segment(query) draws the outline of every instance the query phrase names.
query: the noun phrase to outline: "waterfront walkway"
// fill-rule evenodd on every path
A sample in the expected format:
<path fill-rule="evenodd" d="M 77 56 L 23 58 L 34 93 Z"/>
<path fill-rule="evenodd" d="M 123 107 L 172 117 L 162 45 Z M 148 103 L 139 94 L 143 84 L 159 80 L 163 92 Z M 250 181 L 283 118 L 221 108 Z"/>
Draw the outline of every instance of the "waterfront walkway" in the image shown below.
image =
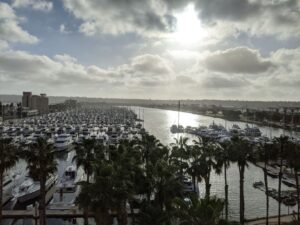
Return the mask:
<path fill-rule="evenodd" d="M 264 218 L 258 218 L 258 219 L 247 222 L 245 222 L 245 225 L 265 225 L 266 223 L 266 219 Z M 285 215 L 281 216 L 281 222 L 282 224 L 286 223 L 291 222 L 293 221 L 296 215 L 295 215 L 289 214 L 291 215 Z M 277 225 L 278 217 L 276 216 L 272 217 L 269 217 L 269 225 Z"/>

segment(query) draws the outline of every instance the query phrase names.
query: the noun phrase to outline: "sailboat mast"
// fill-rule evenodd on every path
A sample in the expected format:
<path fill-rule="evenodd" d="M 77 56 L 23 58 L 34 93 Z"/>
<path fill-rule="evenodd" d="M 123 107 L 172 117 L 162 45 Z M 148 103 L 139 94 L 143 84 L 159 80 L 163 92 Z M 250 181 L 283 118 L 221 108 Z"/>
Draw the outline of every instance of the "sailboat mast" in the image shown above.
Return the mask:
<path fill-rule="evenodd" d="M 178 126 L 177 126 L 179 129 L 179 125 L 180 113 L 180 101 L 179 99 L 178 106 Z"/>

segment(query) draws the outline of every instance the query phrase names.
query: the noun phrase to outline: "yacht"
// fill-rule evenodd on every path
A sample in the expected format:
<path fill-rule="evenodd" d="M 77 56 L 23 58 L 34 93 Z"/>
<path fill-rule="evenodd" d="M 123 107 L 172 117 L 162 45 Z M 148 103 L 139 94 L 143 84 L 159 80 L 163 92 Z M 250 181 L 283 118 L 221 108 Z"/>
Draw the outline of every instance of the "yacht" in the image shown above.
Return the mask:
<path fill-rule="evenodd" d="M 36 198 L 40 195 L 40 183 L 37 181 L 32 180 L 34 179 L 28 178 L 18 186 L 12 190 L 12 194 L 13 196 L 18 202 L 23 203 L 27 202 Z M 57 181 L 57 176 L 54 176 L 52 175 L 47 179 L 46 184 L 46 188 L 47 192 L 51 187 L 53 187 Z"/>
<path fill-rule="evenodd" d="M 178 126 L 174 124 L 170 127 L 170 132 L 173 133 L 183 133 L 184 131 L 184 127 L 182 125 L 178 125 Z"/>
<path fill-rule="evenodd" d="M 77 171 L 75 167 L 76 166 L 68 166 L 65 171 L 58 185 L 59 190 L 63 192 L 75 192 L 76 190 L 77 185 L 76 184 Z"/>
<path fill-rule="evenodd" d="M 70 134 L 59 134 L 56 138 L 54 143 L 54 147 L 58 150 L 60 151 L 65 150 L 69 148 L 73 142 L 72 137 Z"/>
<path fill-rule="evenodd" d="M 245 129 L 244 129 L 246 137 L 247 136 L 253 137 L 257 137 L 261 136 L 261 132 L 258 127 L 252 127 L 252 128 L 247 125 Z"/>

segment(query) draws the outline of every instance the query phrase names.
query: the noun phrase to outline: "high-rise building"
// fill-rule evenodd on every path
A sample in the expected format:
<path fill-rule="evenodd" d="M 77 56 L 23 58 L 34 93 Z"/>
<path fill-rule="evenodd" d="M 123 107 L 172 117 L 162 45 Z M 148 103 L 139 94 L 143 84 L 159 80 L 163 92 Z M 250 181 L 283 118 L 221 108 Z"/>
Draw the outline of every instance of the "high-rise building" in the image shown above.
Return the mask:
<path fill-rule="evenodd" d="M 47 94 L 42 94 L 39 96 L 38 103 L 38 109 L 40 113 L 48 113 L 49 109 L 49 101 L 47 96 L 45 95 Z"/>
<path fill-rule="evenodd" d="M 48 107 L 49 102 L 48 98 L 46 94 L 34 95 L 33 96 L 31 92 L 23 92 L 22 103 L 22 107 L 27 108 L 31 110 L 38 110 L 39 114 L 48 113 L 49 109 L 49 105 Z"/>
<path fill-rule="evenodd" d="M 29 108 L 31 107 L 31 104 L 32 92 L 23 92 L 22 101 L 22 107 Z"/>

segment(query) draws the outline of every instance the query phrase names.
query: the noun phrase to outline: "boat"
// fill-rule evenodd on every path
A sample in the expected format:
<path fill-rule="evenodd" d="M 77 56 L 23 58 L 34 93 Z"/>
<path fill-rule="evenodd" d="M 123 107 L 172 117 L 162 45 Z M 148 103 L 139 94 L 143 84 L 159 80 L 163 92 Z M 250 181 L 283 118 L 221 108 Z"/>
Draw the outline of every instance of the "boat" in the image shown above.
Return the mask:
<path fill-rule="evenodd" d="M 12 194 L 14 198 L 15 199 L 20 203 L 24 203 L 32 200 L 36 198 L 40 195 L 40 184 L 39 182 L 27 177 L 21 184 L 12 190 Z M 57 180 L 57 176 L 54 176 L 52 175 L 47 179 L 46 184 L 46 189 L 47 191 L 56 184 Z"/>
<path fill-rule="evenodd" d="M 254 182 L 253 185 L 254 188 L 260 188 L 264 186 L 264 183 L 261 181 L 257 181 L 259 182 Z"/>
<path fill-rule="evenodd" d="M 68 166 L 65 171 L 62 177 L 62 178 L 57 186 L 61 192 L 75 192 L 76 190 L 77 185 L 76 183 L 77 171 L 75 167 L 76 166 Z"/>
<path fill-rule="evenodd" d="M 268 169 L 267 172 L 268 175 L 273 178 L 277 178 L 279 176 L 278 172 L 274 171 L 272 171 Z"/>
<path fill-rule="evenodd" d="M 293 197 L 287 197 L 289 198 L 285 198 L 282 200 L 283 204 L 287 205 L 288 206 L 295 206 L 297 203 L 297 199 Z"/>
<path fill-rule="evenodd" d="M 287 178 L 288 177 L 283 177 L 282 179 L 282 183 L 283 183 L 289 187 L 295 187 L 296 188 L 297 187 L 296 182 L 295 180 Z"/>
<path fill-rule="evenodd" d="M 261 132 L 258 127 L 249 127 L 247 124 L 246 127 L 244 130 L 246 136 L 253 137 L 260 137 L 262 133 Z"/>
<path fill-rule="evenodd" d="M 59 134 L 56 138 L 54 143 L 54 147 L 58 150 L 60 151 L 65 150 L 69 148 L 73 142 L 72 137 L 70 134 Z"/>
<path fill-rule="evenodd" d="M 190 177 L 186 176 L 180 176 L 180 179 L 183 185 L 183 188 L 184 192 L 189 193 L 193 192 L 197 192 L 199 191 L 197 187 L 198 187 L 196 183 L 196 185 L 195 189 L 192 181 Z"/>

